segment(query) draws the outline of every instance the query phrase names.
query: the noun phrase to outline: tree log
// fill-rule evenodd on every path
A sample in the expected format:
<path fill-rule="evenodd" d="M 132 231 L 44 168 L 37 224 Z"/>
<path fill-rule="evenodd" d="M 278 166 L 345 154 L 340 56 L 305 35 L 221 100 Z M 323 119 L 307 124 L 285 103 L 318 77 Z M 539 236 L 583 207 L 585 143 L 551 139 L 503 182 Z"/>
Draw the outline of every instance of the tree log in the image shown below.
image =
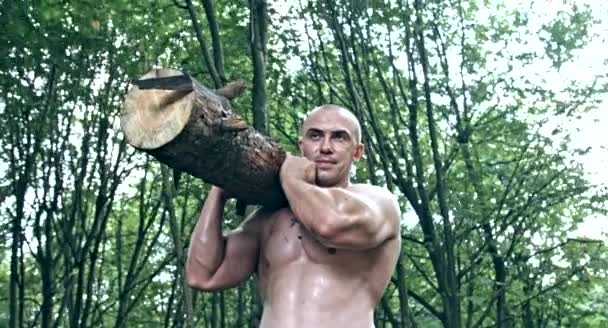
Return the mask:
<path fill-rule="evenodd" d="M 156 69 L 146 74 L 128 91 L 121 116 L 121 127 L 127 142 L 139 150 L 145 151 L 172 168 L 185 172 L 224 189 L 230 195 L 249 204 L 256 204 L 277 208 L 286 205 L 286 199 L 280 186 L 279 177 L 279 169 L 285 158 L 285 152 L 276 144 L 247 125 L 240 115 L 233 112 L 228 100 L 240 94 L 244 89 L 244 81 L 234 82 L 219 90 L 211 91 L 194 79 L 178 71 L 169 69 Z"/>

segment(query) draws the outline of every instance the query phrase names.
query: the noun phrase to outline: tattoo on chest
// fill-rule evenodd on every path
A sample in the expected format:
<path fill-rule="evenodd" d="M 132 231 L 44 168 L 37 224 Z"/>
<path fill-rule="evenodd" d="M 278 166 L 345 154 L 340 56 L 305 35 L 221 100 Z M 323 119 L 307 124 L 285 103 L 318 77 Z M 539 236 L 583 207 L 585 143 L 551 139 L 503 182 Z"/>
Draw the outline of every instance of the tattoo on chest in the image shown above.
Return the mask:
<path fill-rule="evenodd" d="M 290 227 L 294 227 L 297 224 L 299 224 L 299 222 L 297 218 L 293 217 L 290 220 Z M 332 255 L 336 254 L 337 251 L 336 248 L 330 247 L 331 248 L 327 248 L 327 252 Z M 302 240 L 302 235 L 300 234 L 298 234 L 298 239 Z"/>
<path fill-rule="evenodd" d="M 299 220 L 298 222 L 297 218 L 293 217 L 291 219 L 290 227 L 292 227 L 297 224 L 299 224 Z"/>

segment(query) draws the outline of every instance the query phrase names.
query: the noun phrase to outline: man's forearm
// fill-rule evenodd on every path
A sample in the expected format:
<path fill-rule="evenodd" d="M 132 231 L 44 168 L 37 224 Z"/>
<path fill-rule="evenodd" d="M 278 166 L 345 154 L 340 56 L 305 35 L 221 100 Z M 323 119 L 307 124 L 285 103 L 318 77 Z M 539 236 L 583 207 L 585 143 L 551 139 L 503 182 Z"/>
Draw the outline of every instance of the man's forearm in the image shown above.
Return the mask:
<path fill-rule="evenodd" d="M 297 217 L 300 222 L 309 230 L 315 233 L 321 223 L 320 216 L 315 214 L 318 212 L 316 204 L 327 204 L 332 199 L 326 194 L 313 189 L 317 187 L 305 181 L 291 177 L 287 177 L 282 180 L 282 187 L 288 200 L 291 209 Z"/>
<path fill-rule="evenodd" d="M 282 181 L 282 186 L 288 199 L 291 209 L 301 222 L 308 230 L 321 237 L 329 237 L 344 230 L 354 226 L 361 215 L 365 215 L 368 211 L 365 203 L 355 198 L 353 194 L 343 188 L 322 188 L 303 180 L 291 177 L 285 177 Z"/>
<path fill-rule="evenodd" d="M 224 256 L 225 246 L 225 239 L 222 234 L 222 220 L 225 201 L 222 190 L 214 187 L 210 191 L 208 195 L 198 221 L 196 225 L 190 242 L 189 253 L 186 267 L 187 273 L 191 279 L 204 280 L 211 278 L 222 262 Z"/>

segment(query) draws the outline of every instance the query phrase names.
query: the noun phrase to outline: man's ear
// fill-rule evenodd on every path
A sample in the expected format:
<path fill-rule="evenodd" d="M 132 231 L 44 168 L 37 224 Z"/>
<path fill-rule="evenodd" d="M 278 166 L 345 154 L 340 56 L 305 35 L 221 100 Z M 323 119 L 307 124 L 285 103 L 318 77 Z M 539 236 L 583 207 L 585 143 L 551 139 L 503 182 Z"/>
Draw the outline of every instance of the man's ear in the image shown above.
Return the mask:
<path fill-rule="evenodd" d="M 303 156 L 302 144 L 302 140 L 301 136 L 298 140 L 298 146 L 300 153 L 301 156 Z"/>
<path fill-rule="evenodd" d="M 364 150 L 365 150 L 364 144 L 360 143 L 356 146 L 356 148 L 353 157 L 354 160 L 359 160 L 362 156 L 364 154 Z"/>

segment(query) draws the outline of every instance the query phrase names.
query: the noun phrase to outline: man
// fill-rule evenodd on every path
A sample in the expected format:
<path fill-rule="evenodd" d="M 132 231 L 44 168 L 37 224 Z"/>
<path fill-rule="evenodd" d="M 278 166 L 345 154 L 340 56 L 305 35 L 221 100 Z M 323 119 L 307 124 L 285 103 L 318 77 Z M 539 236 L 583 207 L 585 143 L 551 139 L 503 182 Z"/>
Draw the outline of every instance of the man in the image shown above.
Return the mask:
<path fill-rule="evenodd" d="M 302 157 L 287 155 L 280 171 L 281 184 L 290 206 L 277 211 L 269 211 L 263 208 L 254 213 L 235 231 L 223 236 L 221 229 L 222 212 L 227 197 L 221 188 L 213 187 L 210 191 L 192 237 L 186 269 L 187 284 L 196 289 L 215 290 L 236 286 L 256 272 L 264 307 L 260 326 L 265 328 L 276 327 L 373 327 L 373 311 L 389 281 L 400 252 L 399 209 L 395 197 L 384 188 L 365 184 L 351 184 L 350 179 L 351 164 L 362 156 L 364 149 L 359 122 L 350 111 L 335 105 L 325 105 L 312 110 L 303 123 L 299 145 Z"/>

